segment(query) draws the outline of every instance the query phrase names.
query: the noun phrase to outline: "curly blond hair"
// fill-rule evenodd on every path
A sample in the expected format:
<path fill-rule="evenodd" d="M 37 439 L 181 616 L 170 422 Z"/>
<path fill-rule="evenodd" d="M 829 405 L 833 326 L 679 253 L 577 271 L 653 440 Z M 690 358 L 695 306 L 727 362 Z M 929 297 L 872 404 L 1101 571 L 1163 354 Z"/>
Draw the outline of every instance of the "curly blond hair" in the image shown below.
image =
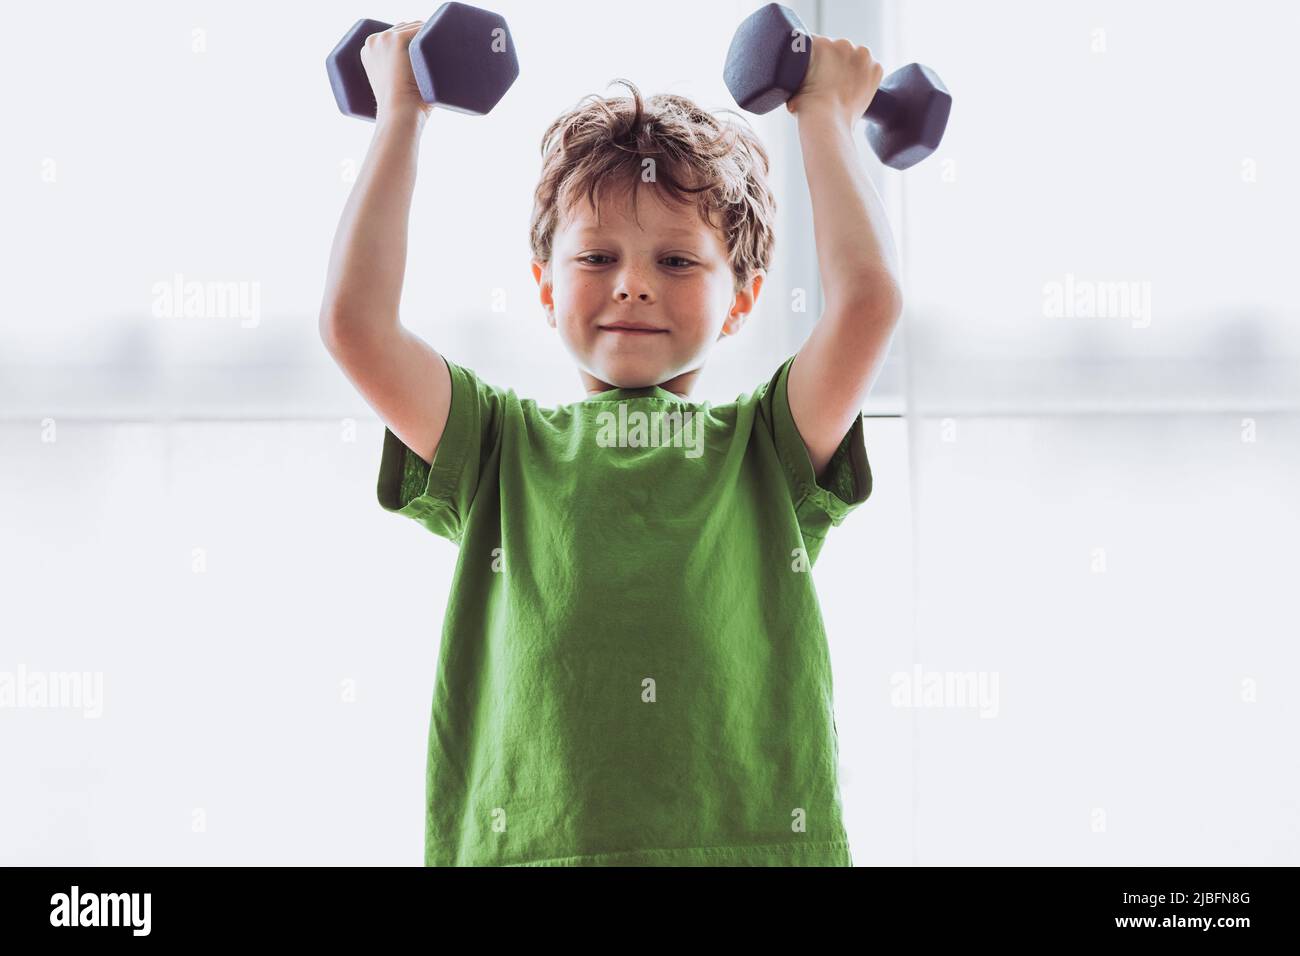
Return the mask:
<path fill-rule="evenodd" d="M 684 96 L 657 93 L 645 101 L 633 82 L 617 79 L 632 92 L 630 97 L 601 97 L 591 93 L 550 125 L 542 139 L 543 169 L 534 197 L 530 236 L 533 258 L 546 265 L 551 261 L 553 237 L 562 217 L 583 194 L 598 216 L 598 199 L 619 187 L 639 192 L 644 159 L 654 159 L 654 183 L 667 197 L 681 204 L 694 203 L 708 226 L 718 228 L 714 215 L 719 214 L 737 292 L 748 285 L 755 271 L 769 269 L 774 245 L 775 198 L 768 184 L 769 156 L 749 125 L 720 120 Z"/>

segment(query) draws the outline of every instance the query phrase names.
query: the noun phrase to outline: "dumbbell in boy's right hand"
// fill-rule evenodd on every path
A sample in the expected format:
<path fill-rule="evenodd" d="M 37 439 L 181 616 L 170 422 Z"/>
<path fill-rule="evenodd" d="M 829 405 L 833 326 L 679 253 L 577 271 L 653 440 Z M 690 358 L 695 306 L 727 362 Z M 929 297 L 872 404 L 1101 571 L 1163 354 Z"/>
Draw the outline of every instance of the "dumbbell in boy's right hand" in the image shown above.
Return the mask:
<path fill-rule="evenodd" d="M 411 41 L 423 26 L 422 21 L 407 21 L 368 35 L 359 54 L 375 98 L 377 121 L 387 115 L 397 115 L 407 111 L 417 112 L 427 117 L 434 107 L 422 99 L 412 67 L 408 48 Z"/>
<path fill-rule="evenodd" d="M 508 26 L 500 14 L 453 0 L 447 0 L 422 25 L 414 20 L 396 24 L 365 18 L 357 21 L 326 58 L 327 75 L 339 109 L 346 115 L 374 121 L 381 110 L 377 100 L 382 100 L 384 113 L 419 106 L 419 111 L 408 115 L 426 116 L 434 106 L 471 115 L 484 115 L 494 108 L 519 75 L 519 65 Z"/>

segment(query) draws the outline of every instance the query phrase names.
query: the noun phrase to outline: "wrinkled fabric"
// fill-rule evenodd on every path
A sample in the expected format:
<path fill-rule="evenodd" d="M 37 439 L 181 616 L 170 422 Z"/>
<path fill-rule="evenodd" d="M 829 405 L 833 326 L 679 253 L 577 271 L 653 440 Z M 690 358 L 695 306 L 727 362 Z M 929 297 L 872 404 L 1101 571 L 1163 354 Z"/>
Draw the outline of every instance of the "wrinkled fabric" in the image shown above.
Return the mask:
<path fill-rule="evenodd" d="M 828 645 L 811 575 L 826 534 L 871 494 L 861 415 L 845 435 L 820 485 L 790 412 L 785 388 L 793 355 L 753 392 L 721 405 L 691 402 L 657 386 L 613 389 L 558 408 L 541 408 L 447 360 L 453 389 L 448 422 L 431 467 L 386 428 L 377 489 L 382 508 L 410 518 L 460 547 L 441 636 L 428 738 L 425 865 L 852 866 L 837 779 L 838 749 Z"/>

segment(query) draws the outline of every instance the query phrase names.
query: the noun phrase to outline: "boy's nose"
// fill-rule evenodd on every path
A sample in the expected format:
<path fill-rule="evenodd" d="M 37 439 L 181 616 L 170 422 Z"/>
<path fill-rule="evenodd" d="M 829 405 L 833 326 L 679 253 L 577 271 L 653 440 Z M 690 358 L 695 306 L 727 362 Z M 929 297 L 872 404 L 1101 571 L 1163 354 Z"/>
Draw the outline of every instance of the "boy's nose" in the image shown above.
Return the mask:
<path fill-rule="evenodd" d="M 616 300 L 623 301 L 635 296 L 643 301 L 651 301 L 653 297 L 653 291 L 650 285 L 642 276 L 642 269 L 626 262 L 623 269 L 618 275 L 618 279 L 615 289 Z"/>

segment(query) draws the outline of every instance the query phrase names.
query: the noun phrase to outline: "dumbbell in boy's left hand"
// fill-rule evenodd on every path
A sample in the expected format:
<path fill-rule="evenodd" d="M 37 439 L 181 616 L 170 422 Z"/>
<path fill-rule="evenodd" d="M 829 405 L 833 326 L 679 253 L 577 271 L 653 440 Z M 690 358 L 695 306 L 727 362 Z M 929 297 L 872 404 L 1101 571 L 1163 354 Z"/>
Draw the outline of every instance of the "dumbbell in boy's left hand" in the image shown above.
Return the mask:
<path fill-rule="evenodd" d="M 789 113 L 825 109 L 851 123 L 863 117 L 883 78 L 883 68 L 867 47 L 858 45 L 847 39 L 813 35 L 809 68 L 799 92 L 786 102 Z"/>

